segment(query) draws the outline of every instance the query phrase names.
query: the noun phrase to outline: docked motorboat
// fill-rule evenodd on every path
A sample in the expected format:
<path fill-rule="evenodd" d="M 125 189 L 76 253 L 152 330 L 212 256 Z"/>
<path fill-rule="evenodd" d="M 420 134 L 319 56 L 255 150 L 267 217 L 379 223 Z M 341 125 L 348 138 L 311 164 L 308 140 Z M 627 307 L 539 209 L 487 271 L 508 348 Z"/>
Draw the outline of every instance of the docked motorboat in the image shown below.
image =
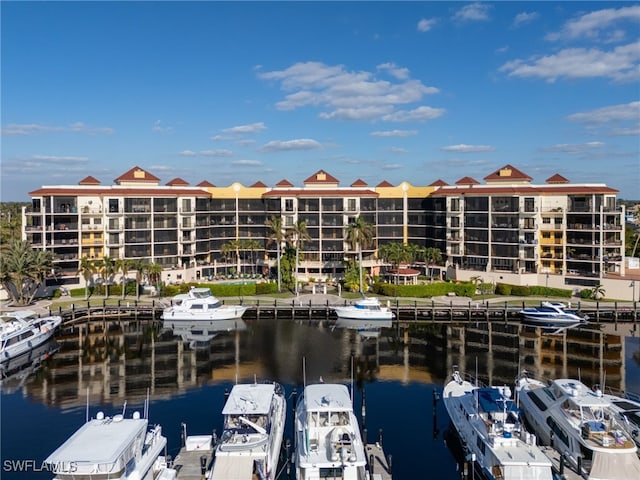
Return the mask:
<path fill-rule="evenodd" d="M 581 316 L 576 312 L 562 306 L 561 304 L 549 302 L 541 302 L 541 305 L 537 307 L 528 307 L 523 309 L 519 312 L 522 318 L 522 322 L 534 326 L 554 328 L 576 326 L 587 322 L 588 316 Z"/>
<path fill-rule="evenodd" d="M 241 318 L 248 308 L 246 305 L 225 305 L 216 297 L 212 295 L 210 288 L 204 288 L 192 287 L 187 294 L 176 295 L 172 300 L 172 305 L 164 310 L 162 316 L 162 320 L 177 321 L 208 320 L 225 320 L 237 318 Z"/>
<path fill-rule="evenodd" d="M 57 327 L 61 324 L 62 320 L 60 316 L 51 316 L 39 317 L 34 311 L 28 310 L 19 311 L 4 313 L 0 316 L 0 363 L 6 362 L 14 358 L 26 353 L 50 339 L 54 334 Z"/>
<path fill-rule="evenodd" d="M 73 480 L 81 478 L 86 480 L 119 479 L 147 479 L 151 480 L 176 478 L 175 471 L 167 467 L 166 458 L 166 439 L 162 434 L 161 426 L 157 425 L 149 428 L 147 419 L 141 417 L 139 412 L 134 412 L 132 418 L 125 418 L 123 413 L 111 417 L 105 416 L 103 412 L 98 412 L 95 418 L 89 420 L 81 427 L 63 444 L 45 459 L 48 470 L 55 474 L 54 480 Z"/>
<path fill-rule="evenodd" d="M 215 447 L 213 468 L 209 479 L 218 480 L 228 479 L 251 480 L 255 472 L 260 479 L 275 480 L 283 437 L 286 417 L 286 402 L 283 389 L 279 383 L 254 383 L 250 384 L 236 384 L 232 389 L 222 411 L 224 419 L 223 431 Z"/>
<path fill-rule="evenodd" d="M 596 394 L 601 394 L 606 400 L 610 401 L 612 410 L 615 414 L 620 424 L 634 441 L 640 449 L 640 396 L 629 393 L 602 391 L 599 385 L 595 385 L 593 388 Z"/>
<path fill-rule="evenodd" d="M 352 399 L 346 386 L 339 384 L 328 384 L 320 383 L 306 386 L 296 406 L 295 433 L 295 467 L 297 480 L 303 480 L 323 478 L 340 478 L 356 480 L 365 480 L 369 479 L 365 449 L 360 433 L 358 421 L 353 409 Z"/>
<path fill-rule="evenodd" d="M 463 378 L 459 371 L 455 370 L 449 382 L 444 386 L 443 401 L 452 423 L 462 443 L 474 459 L 483 476 L 490 480 L 553 480 L 552 462 L 536 444 L 535 437 L 526 431 L 520 416 L 520 412 L 511 396 L 510 387 L 481 387 Z"/>
<path fill-rule="evenodd" d="M 223 320 L 201 320 L 183 321 L 163 320 L 163 328 L 172 329 L 174 336 L 180 336 L 184 342 L 188 343 L 191 348 L 208 347 L 212 339 L 216 336 L 225 332 L 246 330 L 247 326 L 242 318 L 234 318 Z"/>
<path fill-rule="evenodd" d="M 637 446 L 621 424 L 612 408 L 611 401 L 578 380 L 565 378 L 555 380 L 548 384 L 524 374 L 516 380 L 516 387 L 518 402 L 526 420 L 543 444 L 550 445 L 565 457 L 574 470 L 588 480 L 628 480 L 632 478 L 640 478 L 640 459 L 637 454 Z"/>
<path fill-rule="evenodd" d="M 389 307 L 382 306 L 378 298 L 376 297 L 368 297 L 364 296 L 350 305 L 332 307 L 339 318 L 361 320 L 392 320 L 395 315 Z"/>

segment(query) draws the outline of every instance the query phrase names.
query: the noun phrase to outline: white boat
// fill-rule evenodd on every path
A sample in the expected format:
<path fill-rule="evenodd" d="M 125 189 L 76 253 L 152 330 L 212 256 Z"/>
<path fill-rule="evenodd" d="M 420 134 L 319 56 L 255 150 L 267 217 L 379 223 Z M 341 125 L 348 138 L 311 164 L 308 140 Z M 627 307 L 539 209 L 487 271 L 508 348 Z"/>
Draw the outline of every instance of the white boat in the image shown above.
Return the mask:
<path fill-rule="evenodd" d="M 522 322 L 534 326 L 554 328 L 576 326 L 587 322 L 589 316 L 580 316 L 575 312 L 563 307 L 562 304 L 547 302 L 542 302 L 539 307 L 528 307 L 523 309 L 519 312 L 522 317 Z"/>
<path fill-rule="evenodd" d="M 336 321 L 335 328 L 341 328 L 355 330 L 363 339 L 372 338 L 379 338 L 382 328 L 388 328 L 392 327 L 392 320 L 367 320 L 344 318 L 339 317 Z"/>
<path fill-rule="evenodd" d="M 443 389 L 443 401 L 450 418 L 463 444 L 472 456 L 485 477 L 490 480 L 553 480 L 552 462 L 535 443 L 535 437 L 528 433 L 522 424 L 519 410 L 511 398 L 509 387 L 480 387 L 462 378 L 457 369 Z"/>
<path fill-rule="evenodd" d="M 360 433 L 358 421 L 353 411 L 352 400 L 346 386 L 339 384 L 327 384 L 321 383 L 306 386 L 296 406 L 295 433 L 295 467 L 297 480 L 307 480 L 323 478 L 338 478 L 348 480 L 364 480 L 369 479 L 365 449 Z"/>
<path fill-rule="evenodd" d="M 532 379 L 525 374 L 517 379 L 516 386 L 519 404 L 528 423 L 543 444 L 550 445 L 560 453 L 564 454 L 572 468 L 589 480 L 625 480 L 640 478 L 640 459 L 637 454 L 637 446 L 619 422 L 611 408 L 611 402 L 576 379 L 556 379 L 548 385 L 538 380 Z"/>
<path fill-rule="evenodd" d="M 389 307 L 382 306 L 378 298 L 376 297 L 364 297 L 349 305 L 332 307 L 339 318 L 345 319 L 366 320 L 392 320 L 395 315 Z"/>
<path fill-rule="evenodd" d="M 148 429 L 148 420 L 140 417 L 139 412 L 134 412 L 132 418 L 125 418 L 122 413 L 109 418 L 99 411 L 95 419 L 90 419 L 44 461 L 49 471 L 55 474 L 54 480 L 97 480 L 138 479 L 151 480 L 175 478 L 175 471 L 167 467 L 165 453 L 167 441 L 159 425 Z"/>
<path fill-rule="evenodd" d="M 606 391 L 602 392 L 597 384 L 593 387 L 596 394 L 601 393 L 603 397 L 611 403 L 611 409 L 615 414 L 620 424 L 634 441 L 639 448 L 640 446 L 640 396 L 636 395 L 610 392 Z"/>
<path fill-rule="evenodd" d="M 216 480 L 251 480 L 255 472 L 260 479 L 275 480 L 286 421 L 286 402 L 282 387 L 276 383 L 254 383 L 252 384 L 237 384 L 232 389 L 222 411 L 224 419 L 223 432 L 216 445 L 213 468 L 211 474 L 208 478 Z"/>
<path fill-rule="evenodd" d="M 209 288 L 200 288 L 192 287 L 190 291 L 186 294 L 177 295 L 173 298 L 172 305 L 164 310 L 162 316 L 162 320 L 177 321 L 208 320 L 226 320 L 241 317 L 249 307 L 244 305 L 225 305 L 216 297 L 212 295 Z"/>
<path fill-rule="evenodd" d="M 233 318 L 224 320 L 203 320 L 181 321 L 163 320 L 163 328 L 171 329 L 174 335 L 181 337 L 184 342 L 188 343 L 191 348 L 209 347 L 211 339 L 223 332 L 238 331 L 246 330 L 247 326 L 242 318 Z"/>
<path fill-rule="evenodd" d="M 0 362 L 3 363 L 21 355 L 40 345 L 50 339 L 54 334 L 57 327 L 61 324 L 62 320 L 60 316 L 48 316 L 39 318 L 35 312 L 28 310 L 19 311 L 4 313 L 0 316 Z"/>

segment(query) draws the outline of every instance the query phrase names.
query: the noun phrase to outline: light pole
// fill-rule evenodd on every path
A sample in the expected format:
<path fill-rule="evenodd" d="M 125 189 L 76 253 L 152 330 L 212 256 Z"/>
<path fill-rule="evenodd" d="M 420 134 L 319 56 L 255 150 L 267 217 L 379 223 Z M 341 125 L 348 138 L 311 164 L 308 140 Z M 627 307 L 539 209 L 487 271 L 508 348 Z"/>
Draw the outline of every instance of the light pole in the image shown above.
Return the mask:
<path fill-rule="evenodd" d="M 636 300 L 635 293 L 635 280 L 632 280 L 630 285 L 628 286 L 631 287 L 633 289 L 632 292 L 632 302 L 633 304 Z"/>
<path fill-rule="evenodd" d="M 549 272 L 546 273 L 546 277 L 545 288 L 549 289 L 548 288 L 549 274 Z"/>

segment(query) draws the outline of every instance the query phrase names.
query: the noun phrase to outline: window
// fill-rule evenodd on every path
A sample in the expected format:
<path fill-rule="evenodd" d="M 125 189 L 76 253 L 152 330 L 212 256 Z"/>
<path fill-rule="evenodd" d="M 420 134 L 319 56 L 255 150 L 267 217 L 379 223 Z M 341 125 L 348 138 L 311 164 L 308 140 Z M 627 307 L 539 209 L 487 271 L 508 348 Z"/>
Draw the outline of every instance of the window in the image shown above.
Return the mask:
<path fill-rule="evenodd" d="M 118 199 L 109 199 L 109 212 L 112 213 L 117 213 L 119 210 L 119 203 Z"/>
<path fill-rule="evenodd" d="M 289 212 L 293 212 L 294 210 L 294 200 L 292 199 L 286 199 L 284 200 L 285 204 L 285 211 Z"/>
<path fill-rule="evenodd" d="M 347 211 L 353 212 L 356 211 L 356 199 L 354 198 L 348 198 L 347 201 Z"/>

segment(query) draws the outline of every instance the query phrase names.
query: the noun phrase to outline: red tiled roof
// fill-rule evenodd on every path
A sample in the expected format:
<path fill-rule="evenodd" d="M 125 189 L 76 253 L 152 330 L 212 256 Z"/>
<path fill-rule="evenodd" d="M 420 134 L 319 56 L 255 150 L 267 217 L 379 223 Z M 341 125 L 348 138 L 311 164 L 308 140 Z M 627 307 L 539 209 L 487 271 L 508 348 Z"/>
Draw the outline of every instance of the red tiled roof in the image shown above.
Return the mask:
<path fill-rule="evenodd" d="M 440 179 L 439 179 L 429 184 L 429 186 L 436 187 L 443 186 L 447 186 L 448 184 L 444 181 Z"/>
<path fill-rule="evenodd" d="M 478 185 L 481 183 L 471 177 L 467 176 L 465 176 L 457 181 L 457 182 L 454 183 L 457 185 Z"/>
<path fill-rule="evenodd" d="M 339 182 L 337 179 L 323 170 L 320 170 L 304 180 L 303 184 L 338 184 Z"/>
<path fill-rule="evenodd" d="M 526 181 L 530 182 L 532 178 L 520 170 L 508 164 L 483 178 L 487 182 L 498 182 L 521 181 Z"/>
<path fill-rule="evenodd" d="M 564 184 L 569 183 L 568 179 L 556 173 L 552 176 L 545 180 L 546 183 L 551 184 Z"/>
<path fill-rule="evenodd" d="M 381 182 L 375 187 L 394 187 L 394 185 L 389 182 L 385 180 Z"/>
<path fill-rule="evenodd" d="M 368 186 L 368 184 L 361 179 L 357 179 L 357 180 L 353 182 L 350 186 L 353 187 L 357 187 Z"/>
<path fill-rule="evenodd" d="M 396 269 L 388 269 L 387 273 L 395 276 L 396 274 L 399 276 L 416 276 L 420 274 L 420 271 L 414 269 L 408 268 L 401 268 L 403 267 Z"/>
<path fill-rule="evenodd" d="M 130 182 L 151 183 L 160 182 L 160 179 L 152 174 L 141 168 L 136 166 L 131 169 L 123 174 L 119 177 L 114 180 L 117 184 L 121 184 L 123 182 Z"/>
<path fill-rule="evenodd" d="M 518 186 L 482 186 L 454 188 L 442 188 L 431 193 L 431 196 L 473 195 L 489 195 L 493 194 L 508 195 L 523 195 L 527 194 L 532 195 L 541 195 L 588 194 L 618 194 L 618 190 L 606 186 L 582 185 L 569 185 L 560 187 L 524 185 Z"/>
<path fill-rule="evenodd" d="M 364 196 L 372 196 L 377 197 L 378 193 L 368 190 L 331 189 L 326 188 L 318 189 L 301 189 L 271 190 L 264 193 L 262 197 L 280 197 L 284 196 L 291 197 L 327 197 Z"/>
<path fill-rule="evenodd" d="M 139 187 L 129 188 L 114 186 L 116 187 L 107 187 L 85 188 L 82 189 L 70 187 L 44 187 L 28 193 L 31 196 L 51 195 L 84 196 L 141 196 L 158 197 L 193 196 L 200 196 L 209 197 L 210 194 L 205 190 L 189 188 L 168 188 L 164 187 L 152 188 Z"/>
<path fill-rule="evenodd" d="M 292 183 L 285 179 L 282 180 L 276 184 L 276 187 L 292 187 L 294 186 Z"/>
<path fill-rule="evenodd" d="M 206 180 L 204 180 L 196 185 L 196 186 L 201 187 L 207 187 L 205 188 L 211 187 L 215 187 L 215 185 L 210 182 Z"/>
<path fill-rule="evenodd" d="M 258 181 L 256 182 L 249 187 L 251 188 L 267 188 L 267 185 L 265 184 L 261 181 Z"/>
<path fill-rule="evenodd" d="M 190 184 L 184 180 L 178 177 L 173 179 L 166 184 L 168 186 L 187 186 Z"/>
<path fill-rule="evenodd" d="M 79 185 L 99 185 L 102 183 L 94 177 L 90 175 L 82 179 L 79 183 Z"/>

